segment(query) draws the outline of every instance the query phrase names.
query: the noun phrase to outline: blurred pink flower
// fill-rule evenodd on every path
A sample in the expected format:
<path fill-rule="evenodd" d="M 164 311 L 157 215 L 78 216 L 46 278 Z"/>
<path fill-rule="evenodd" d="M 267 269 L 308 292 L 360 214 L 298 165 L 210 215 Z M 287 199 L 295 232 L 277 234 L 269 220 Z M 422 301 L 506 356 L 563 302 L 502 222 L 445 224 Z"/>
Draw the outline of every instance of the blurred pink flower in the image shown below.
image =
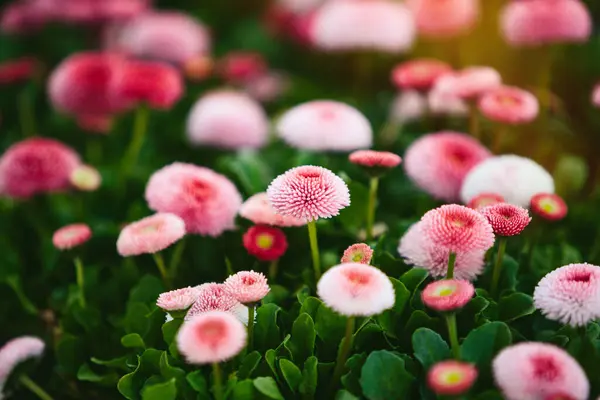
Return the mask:
<path fill-rule="evenodd" d="M 559 195 L 551 193 L 539 193 L 531 197 L 531 204 L 530 206 L 533 213 L 540 216 L 545 219 L 552 221 L 557 221 L 562 219 L 568 214 L 568 207 L 564 200 Z"/>
<path fill-rule="evenodd" d="M 327 306 L 340 314 L 347 316 L 373 316 L 393 307 L 395 302 L 395 294 L 393 286 L 387 275 L 375 267 L 358 263 L 346 263 L 329 268 L 322 276 L 317 285 L 317 294 Z"/>
<path fill-rule="evenodd" d="M 479 0 L 407 0 L 406 4 L 414 14 L 418 31 L 422 36 L 437 38 L 445 38 L 458 35 L 469 31 L 477 22 L 479 15 Z"/>
<path fill-rule="evenodd" d="M 341 102 L 326 100 L 315 100 L 295 106 L 282 115 L 276 125 L 276 130 L 279 136 L 292 147 L 317 151 L 348 151 L 371 147 L 373 132 L 369 122 L 363 114 L 355 108 Z"/>
<path fill-rule="evenodd" d="M 270 203 L 278 213 L 309 221 L 313 221 L 322 218 L 328 218 L 338 215 L 340 210 L 350 205 L 350 196 L 348 188 L 344 181 L 328 169 L 311 165 L 292 168 L 272 181 L 267 190 Z"/>
<path fill-rule="evenodd" d="M 86 24 L 99 23 L 103 23 L 112 21 L 125 20 L 135 16 L 147 10 L 150 5 L 150 1 L 146 0 L 104 0 L 100 2 L 96 0 L 33 0 L 53 5 L 53 19 L 60 22 Z"/>
<path fill-rule="evenodd" d="M 277 213 L 270 203 L 266 192 L 262 192 L 254 195 L 247 199 L 242 205 L 239 210 L 239 215 L 251 221 L 256 224 L 267 225 L 282 227 L 293 227 L 306 225 L 306 221 L 292 216 L 285 216 Z"/>
<path fill-rule="evenodd" d="M 419 92 L 411 90 L 398 93 L 392 102 L 389 111 L 389 120 L 396 123 L 403 124 L 420 118 L 425 114 L 427 107 L 427 98 Z"/>
<path fill-rule="evenodd" d="M 146 187 L 145 196 L 149 207 L 154 211 L 174 213 L 184 220 L 187 232 L 216 237 L 220 235 L 225 231 L 233 229 L 235 225 L 235 217 L 242 202 L 242 198 L 234 184 L 224 176 L 208 168 L 185 163 L 176 162 L 159 169 L 150 178 Z"/>
<path fill-rule="evenodd" d="M 55 191 L 65 190 L 70 186 L 69 178 L 74 169 L 81 164 L 78 154 L 71 148 L 53 139 L 37 137 L 18 142 L 9 147 L 0 158 L 0 193 L 10 197 L 25 198 L 38 194 Z"/>
<path fill-rule="evenodd" d="M 434 84 L 433 89 L 427 94 L 427 104 L 432 114 L 439 115 L 446 115 L 460 117 L 468 116 L 469 110 L 467 102 L 451 92 L 446 91 L 445 84 L 440 85 Z M 441 78 L 435 82 L 442 81 L 443 84 L 446 78 Z M 450 81 L 454 81 L 452 77 L 449 77 Z"/>
<path fill-rule="evenodd" d="M 326 2 L 326 0 L 279 0 L 275 3 L 289 11 L 298 14 L 302 14 L 313 10 L 319 8 L 317 7 Z"/>
<path fill-rule="evenodd" d="M 592 20 L 589 12 L 583 2 L 579 0 L 529 0 L 527 1 L 512 1 L 507 3 L 502 11 L 500 18 L 501 29 L 505 39 L 510 44 L 516 46 L 535 46 L 558 43 L 579 42 L 586 42 L 592 32 Z"/>
<path fill-rule="evenodd" d="M 84 114 L 77 116 L 77 124 L 79 128 L 87 132 L 91 133 L 104 134 L 108 134 L 112 128 L 113 122 L 113 117 L 105 115 Z"/>
<path fill-rule="evenodd" d="M 438 92 L 442 95 L 450 97 L 473 101 L 489 91 L 497 88 L 502 85 L 502 79 L 498 71 L 490 67 L 484 67 L 474 66 L 468 68 L 441 76 L 435 83 L 433 91 Z"/>
<path fill-rule="evenodd" d="M 595 107 L 600 108 L 600 84 L 598 84 L 594 87 L 592 95 L 592 103 Z"/>
<path fill-rule="evenodd" d="M 500 195 L 493 193 L 482 193 L 471 199 L 467 205 L 467 207 L 474 209 L 478 211 L 487 206 L 500 203 L 505 203 L 504 198 Z"/>
<path fill-rule="evenodd" d="M 585 326 L 589 322 L 600 317 L 600 267 L 584 263 L 582 264 L 570 264 L 559 268 L 545 275 L 538 284 L 534 292 L 534 305 L 549 319 L 574 326 Z"/>
<path fill-rule="evenodd" d="M 355 0 L 347 0 L 343 1 L 328 1 L 317 10 L 310 26 L 310 32 L 314 46 L 331 51 L 364 50 L 373 50 L 391 53 L 397 53 L 407 51 L 412 45 L 415 38 L 415 27 L 413 17 L 404 4 L 397 2 L 385 0 L 373 0 L 369 1 Z"/>
<path fill-rule="evenodd" d="M 369 265 L 371 261 L 373 254 L 373 249 L 365 243 L 357 243 L 352 245 L 345 250 L 341 259 L 341 263 L 357 263 Z"/>
<path fill-rule="evenodd" d="M 478 375 L 477 369 L 474 365 L 459 361 L 453 360 L 447 360 L 436 363 L 428 372 L 427 377 L 428 386 L 435 394 L 445 396 L 456 396 L 464 394 L 472 387 L 476 380 Z"/>
<path fill-rule="evenodd" d="M 188 287 L 165 292 L 160 294 L 155 305 L 166 311 L 175 311 L 186 310 L 192 306 L 196 301 L 200 293 L 198 287 Z"/>
<path fill-rule="evenodd" d="M 91 192 L 96 190 L 100 187 L 102 180 L 101 176 L 97 169 L 91 166 L 87 165 L 81 164 L 72 171 L 69 177 L 69 181 L 72 186 L 73 187 L 78 190 Z"/>
<path fill-rule="evenodd" d="M 277 3 L 272 3 L 265 14 L 264 19 L 264 23 L 271 34 L 275 36 L 288 38 L 301 45 L 308 45 L 312 44 L 311 29 L 312 23 L 316 14 L 317 10 L 312 10 L 302 13 L 296 13 Z"/>
<path fill-rule="evenodd" d="M 41 357 L 45 348 L 45 343 L 39 338 L 31 336 L 22 336 L 13 339 L 5 343 L 0 349 L 0 394 L 2 394 L 4 386 L 6 383 L 12 371 L 21 363 L 29 359 Z"/>
<path fill-rule="evenodd" d="M 0 64 L 0 85 L 10 84 L 30 80 L 36 72 L 38 63 L 34 58 L 28 57 L 24 57 L 19 59 L 5 61 Z"/>
<path fill-rule="evenodd" d="M 502 86 L 491 90 L 484 94 L 480 99 L 478 105 L 480 112 L 487 118 L 493 121 L 506 124 L 522 124 L 531 122 L 537 117 L 539 110 L 539 104 L 537 99 L 533 94 L 515 87 Z"/>
<path fill-rule="evenodd" d="M 513 236 L 521 233 L 531 221 L 528 210 L 518 206 L 506 203 L 499 203 L 490 205 L 478 210 L 481 214 L 485 216 L 492 226 L 495 234 L 502 236 Z"/>
<path fill-rule="evenodd" d="M 197 294 L 196 300 L 186 314 L 185 320 L 190 320 L 197 316 L 210 311 L 221 311 L 231 313 L 243 323 L 248 324 L 248 315 L 247 308 L 228 292 L 225 284 L 211 283 L 206 283 L 195 287 Z"/>
<path fill-rule="evenodd" d="M 397 166 L 402 162 L 401 157 L 391 152 L 368 150 L 357 150 L 349 155 L 349 161 L 354 164 L 367 168 L 373 168 L 390 169 Z"/>
<path fill-rule="evenodd" d="M 183 220 L 176 215 L 163 212 L 158 213 L 135 222 L 131 223 L 123 228 L 117 240 L 117 250 L 121 256 L 133 256 L 143 254 L 153 254 L 163 250 L 179 240 L 185 235 L 185 225 Z"/>
<path fill-rule="evenodd" d="M 0 17 L 0 29 L 3 33 L 12 34 L 30 34 L 38 31 L 52 18 L 52 14 L 45 6 L 42 1 L 36 1 L 22 2 L 14 1 L 2 9 L 2 13 Z"/>
<path fill-rule="evenodd" d="M 471 282 L 466 280 L 448 279 L 444 279 L 433 282 L 427 285 L 421 293 L 421 297 L 424 305 L 434 310 L 442 312 L 456 311 L 464 307 L 471 299 L 475 293 L 475 289 Z"/>
<path fill-rule="evenodd" d="M 266 61 L 260 53 L 247 51 L 235 51 L 227 54 L 218 62 L 217 70 L 222 79 L 229 83 L 243 84 L 251 81 L 266 73 L 268 69 L 268 66 Z"/>
<path fill-rule="evenodd" d="M 460 197 L 460 191 L 465 177 L 473 167 L 491 156 L 489 150 L 469 135 L 457 132 L 446 131 L 424 135 L 413 142 L 406 151 L 404 157 L 404 167 L 409 179 L 422 189 L 436 198 L 447 201 L 457 201 Z"/>
<path fill-rule="evenodd" d="M 409 90 L 426 91 L 430 89 L 438 78 L 445 74 L 452 72 L 452 67 L 448 64 L 440 60 L 423 58 L 408 61 L 398 64 L 392 71 L 392 81 L 397 88 L 405 90 Z"/>
<path fill-rule="evenodd" d="M 231 90 L 221 90 L 208 93 L 199 98 L 190 110 L 187 122 L 187 135 L 190 142 L 196 145 L 205 145 L 230 149 L 249 148 L 260 148 L 267 143 L 269 131 L 269 120 L 261 105 L 244 93 Z"/>
<path fill-rule="evenodd" d="M 252 271 L 241 271 L 227 278 L 224 283 L 227 292 L 240 302 L 240 303 L 248 305 L 257 303 L 265 297 L 269 293 L 270 289 L 266 278 L 263 274 L 250 270 Z"/>
<path fill-rule="evenodd" d="M 253 79 L 253 80 L 246 82 L 243 88 L 249 95 L 261 102 L 266 103 L 274 101 L 281 97 L 289 88 L 290 83 L 288 77 L 283 73 L 279 71 L 270 71 Z"/>
<path fill-rule="evenodd" d="M 89 226 L 83 223 L 78 223 L 65 226 L 55 231 L 53 235 L 52 240 L 54 247 L 60 250 L 68 250 L 86 243 L 92 237 L 92 232 Z"/>
<path fill-rule="evenodd" d="M 523 342 L 503 349 L 495 358 L 492 364 L 494 377 L 497 385 L 501 390 L 506 400 L 543 399 L 556 399 L 556 395 L 575 400 L 587 400 L 589 393 L 589 383 L 584 371 L 574 358 L 561 348 L 551 344 L 531 342 Z"/>

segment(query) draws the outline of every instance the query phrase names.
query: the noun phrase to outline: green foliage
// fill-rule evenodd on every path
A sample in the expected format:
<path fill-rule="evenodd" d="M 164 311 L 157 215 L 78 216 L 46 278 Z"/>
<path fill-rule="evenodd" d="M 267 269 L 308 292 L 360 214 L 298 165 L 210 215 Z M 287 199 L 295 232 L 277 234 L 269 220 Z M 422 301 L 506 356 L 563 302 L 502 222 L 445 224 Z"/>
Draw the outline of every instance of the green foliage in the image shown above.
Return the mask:
<path fill-rule="evenodd" d="M 391 352 L 383 350 L 372 352 L 367 358 L 365 363 L 362 368 L 360 382 L 364 395 L 370 400 L 381 400 L 398 398 L 406 398 L 415 379 L 405 368 L 405 364 L 403 359 Z"/>

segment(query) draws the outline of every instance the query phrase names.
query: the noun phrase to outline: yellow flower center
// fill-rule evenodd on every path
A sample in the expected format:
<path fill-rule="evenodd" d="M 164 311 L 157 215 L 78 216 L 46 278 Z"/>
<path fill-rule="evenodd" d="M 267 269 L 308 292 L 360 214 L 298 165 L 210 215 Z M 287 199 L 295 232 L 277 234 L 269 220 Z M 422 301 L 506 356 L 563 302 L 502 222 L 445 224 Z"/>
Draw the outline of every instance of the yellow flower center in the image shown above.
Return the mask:
<path fill-rule="evenodd" d="M 272 235 L 266 233 L 262 233 L 257 236 L 256 243 L 259 248 L 266 250 L 270 249 L 273 245 L 274 239 Z"/>
<path fill-rule="evenodd" d="M 463 378 L 463 376 L 459 371 L 453 370 L 455 371 L 451 371 L 445 372 L 442 376 L 442 381 L 447 384 L 457 384 L 461 382 Z"/>
<path fill-rule="evenodd" d="M 359 252 L 356 252 L 352 257 L 352 261 L 356 262 L 360 262 L 362 260 L 363 256 L 363 254 Z"/>

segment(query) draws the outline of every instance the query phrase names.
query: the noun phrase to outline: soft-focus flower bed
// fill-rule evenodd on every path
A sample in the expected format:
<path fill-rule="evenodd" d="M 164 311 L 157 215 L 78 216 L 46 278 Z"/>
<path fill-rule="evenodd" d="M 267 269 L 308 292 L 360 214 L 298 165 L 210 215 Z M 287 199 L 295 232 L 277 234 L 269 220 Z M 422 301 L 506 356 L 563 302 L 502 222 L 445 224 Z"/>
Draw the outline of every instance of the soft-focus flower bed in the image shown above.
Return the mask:
<path fill-rule="evenodd" d="M 600 5 L 590 0 L 275 0 L 271 1 L 113 0 L 4 0 L 0 2 L 0 346 L 0 398 L 21 399 L 239 400 L 282 399 L 367 400 L 428 399 L 588 400 L 600 397 L 600 180 Z"/>

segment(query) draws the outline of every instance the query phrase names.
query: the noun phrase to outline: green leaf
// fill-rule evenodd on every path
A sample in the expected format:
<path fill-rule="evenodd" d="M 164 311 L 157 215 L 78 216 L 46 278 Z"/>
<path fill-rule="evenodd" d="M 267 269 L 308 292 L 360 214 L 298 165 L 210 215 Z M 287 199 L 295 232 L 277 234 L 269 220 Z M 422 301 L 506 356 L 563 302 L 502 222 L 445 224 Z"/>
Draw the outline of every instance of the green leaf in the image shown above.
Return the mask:
<path fill-rule="evenodd" d="M 360 382 L 364 395 L 370 400 L 379 400 L 402 399 L 407 398 L 412 385 L 415 379 L 411 374 L 406 371 L 404 360 L 393 353 L 385 350 L 371 352 L 362 368 Z"/>
<path fill-rule="evenodd" d="M 479 369 L 489 368 L 492 360 L 496 353 L 511 343 L 512 337 L 509 327 L 505 323 L 496 321 L 487 323 L 470 332 L 462 344 L 461 349 L 462 358 L 468 362 L 476 363 Z"/>
<path fill-rule="evenodd" d="M 450 358 L 450 350 L 448 345 L 439 334 L 427 328 L 419 328 L 412 334 L 412 342 L 414 351 L 414 355 L 419 361 L 425 370 L 428 370 L 431 366 L 440 361 Z"/>
<path fill-rule="evenodd" d="M 411 293 L 402 282 L 393 278 L 389 278 L 394 287 L 395 293 L 395 302 L 393 308 L 384 312 L 376 317 L 378 322 L 382 327 L 390 336 L 395 337 L 395 332 L 398 327 L 400 318 L 406 306 L 410 300 Z"/>
<path fill-rule="evenodd" d="M 346 366 L 349 372 L 347 374 L 343 375 L 341 380 L 343 385 L 346 389 L 354 394 L 359 395 L 363 392 L 360 385 L 360 378 L 363 366 L 366 361 L 367 357 L 366 353 L 353 354 L 347 361 Z"/>
<path fill-rule="evenodd" d="M 365 210 L 367 206 L 369 195 L 369 189 L 364 185 L 355 181 L 350 181 L 348 184 L 350 195 L 352 200 L 350 205 L 341 211 L 339 216 L 337 218 L 347 230 L 352 231 L 362 226 L 366 217 Z"/>
<path fill-rule="evenodd" d="M 295 392 L 302 381 L 302 373 L 298 367 L 292 362 L 286 359 L 279 359 L 279 365 L 282 375 L 287 383 L 292 392 Z"/>
<path fill-rule="evenodd" d="M 233 386 L 231 400 L 253 400 L 255 397 L 255 390 L 252 379 L 245 379 L 235 383 L 235 386 Z"/>
<path fill-rule="evenodd" d="M 335 400 L 359 400 L 359 398 L 355 396 L 351 393 L 345 390 L 339 390 L 336 395 Z"/>
<path fill-rule="evenodd" d="M 183 322 L 183 319 L 174 319 L 163 324 L 161 328 L 163 339 L 168 346 L 170 354 L 176 357 L 180 354 L 179 353 L 175 339 L 179 329 Z"/>
<path fill-rule="evenodd" d="M 186 375 L 186 380 L 193 390 L 200 393 L 202 396 L 206 396 L 202 398 L 209 398 L 209 394 L 208 385 L 206 380 L 201 370 L 196 370 Z"/>
<path fill-rule="evenodd" d="M 254 194 L 263 191 L 268 185 L 274 177 L 269 166 L 261 155 L 257 152 L 253 150 L 245 150 L 240 152 L 234 157 L 227 157 L 222 159 L 221 162 L 238 180 L 244 189 L 249 194 Z"/>
<path fill-rule="evenodd" d="M 136 333 L 131 333 L 126 335 L 121 338 L 121 343 L 124 347 L 129 348 L 145 348 L 145 344 L 144 341 L 140 335 Z"/>
<path fill-rule="evenodd" d="M 270 399 L 277 400 L 284 400 L 284 398 L 279 390 L 275 381 L 272 377 L 260 377 L 253 380 L 254 387 L 261 393 L 266 396 Z"/>
<path fill-rule="evenodd" d="M 147 304 L 155 304 L 158 297 L 164 290 L 164 286 L 160 279 L 153 275 L 147 274 L 141 278 L 136 286 L 132 289 L 130 293 L 129 302 L 139 302 Z"/>
<path fill-rule="evenodd" d="M 151 385 L 149 386 L 144 386 L 141 392 L 141 396 L 142 400 L 175 400 L 177 396 L 177 391 L 176 382 L 174 378 L 165 382 Z"/>
<path fill-rule="evenodd" d="M 322 303 L 317 312 L 315 326 L 316 334 L 328 345 L 333 346 L 337 346 L 345 333 L 346 317 L 340 315 L 335 312 L 323 304 Z"/>
<path fill-rule="evenodd" d="M 307 358 L 313 355 L 316 337 L 314 322 L 310 315 L 306 313 L 301 313 L 295 321 L 292 327 L 291 339 L 288 341 L 288 346 L 292 354 L 294 361 L 299 364 L 303 363 Z"/>
<path fill-rule="evenodd" d="M 118 390 L 123 396 L 129 400 L 137 400 L 140 398 L 139 394 L 148 376 L 156 374 L 160 374 L 160 358 L 163 352 L 155 349 L 146 349 L 142 355 L 138 357 L 138 365 L 134 371 L 121 377 L 117 385 Z"/>
<path fill-rule="evenodd" d="M 315 394 L 317 388 L 318 382 L 318 369 L 317 371 L 318 361 L 315 356 L 309 356 L 304 363 L 304 367 L 302 373 L 302 381 L 299 387 L 299 392 L 302 394 L 311 396 Z"/>
<path fill-rule="evenodd" d="M 475 400 L 504 400 L 504 398 L 498 391 L 492 390 L 488 390 L 478 395 L 473 398 Z"/>
<path fill-rule="evenodd" d="M 420 327 L 427 327 L 434 330 L 439 326 L 440 322 L 439 318 L 431 318 L 428 314 L 421 310 L 415 310 L 411 315 L 405 326 L 404 333 L 412 336 L 413 332 Z"/>
<path fill-rule="evenodd" d="M 254 333 L 254 337 L 256 348 L 264 350 L 275 347 L 281 340 L 280 331 L 277 322 L 277 315 L 280 311 L 280 307 L 273 303 L 269 303 L 258 308 Z"/>
<path fill-rule="evenodd" d="M 412 268 L 401 276 L 399 280 L 403 283 L 406 288 L 413 294 L 417 288 L 424 282 L 428 275 L 427 270 L 419 268 Z"/>
<path fill-rule="evenodd" d="M 280 285 L 272 284 L 274 285 L 270 285 L 270 290 L 268 294 L 262 299 L 262 304 L 273 303 L 281 303 L 285 301 L 290 295 L 290 291 L 286 288 Z"/>
<path fill-rule="evenodd" d="M 506 322 L 509 322 L 530 314 L 534 313 L 536 309 L 534 305 L 532 297 L 524 293 L 516 292 L 501 299 L 498 305 L 499 315 L 499 319 Z"/>
<path fill-rule="evenodd" d="M 67 334 L 60 339 L 57 345 L 56 350 L 57 360 L 60 368 L 64 373 L 75 375 L 80 367 L 86 360 L 86 354 L 84 341 L 78 338 Z"/>
<path fill-rule="evenodd" d="M 518 282 L 517 278 L 519 266 L 517 262 L 514 258 L 507 254 L 505 254 L 502 263 L 500 283 L 500 287 L 504 290 L 515 290 Z"/>
<path fill-rule="evenodd" d="M 300 314 L 302 313 L 306 313 L 310 315 L 313 320 L 316 318 L 317 312 L 322 303 L 318 298 L 312 297 L 307 297 L 304 302 L 303 302 L 300 310 Z"/>
<path fill-rule="evenodd" d="M 112 371 L 106 374 L 101 375 L 93 371 L 87 363 L 82 364 L 77 373 L 77 379 L 81 381 L 92 382 L 104 386 L 109 386 L 113 387 L 119 381 L 119 376 L 116 372 Z"/>
<path fill-rule="evenodd" d="M 243 380 L 251 377 L 252 373 L 258 366 L 262 358 L 261 354 L 257 351 L 253 351 L 245 356 L 236 374 L 238 379 Z"/>
<path fill-rule="evenodd" d="M 116 368 L 120 370 L 129 372 L 130 368 L 128 367 L 127 360 L 130 358 L 126 356 L 108 360 L 101 360 L 92 356 L 91 361 L 95 364 L 113 368 Z"/>
<path fill-rule="evenodd" d="M 149 321 L 147 315 L 151 312 L 147 305 L 141 302 L 131 302 L 127 304 L 127 309 L 125 317 L 125 331 L 128 333 L 137 333 L 141 336 L 144 336 L 147 332 L 149 328 Z"/>

